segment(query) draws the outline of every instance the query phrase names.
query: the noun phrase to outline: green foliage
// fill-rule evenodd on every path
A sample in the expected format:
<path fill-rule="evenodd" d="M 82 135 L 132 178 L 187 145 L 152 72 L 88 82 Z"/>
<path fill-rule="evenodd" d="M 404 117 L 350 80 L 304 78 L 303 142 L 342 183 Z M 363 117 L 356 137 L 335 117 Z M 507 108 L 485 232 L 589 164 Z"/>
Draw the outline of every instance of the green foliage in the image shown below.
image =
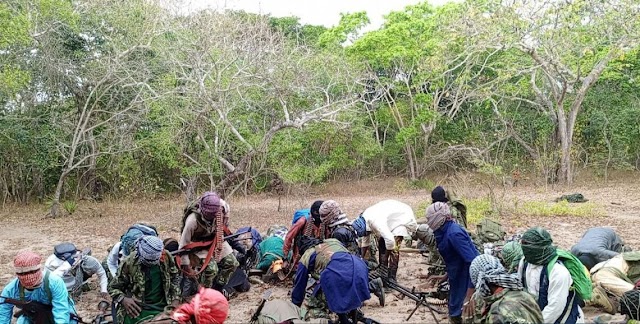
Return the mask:
<path fill-rule="evenodd" d="M 468 224 L 477 224 L 483 219 L 487 217 L 491 217 L 496 216 L 496 210 L 492 203 L 490 199 L 486 198 L 482 198 L 480 199 L 472 199 L 463 201 L 467 208 L 467 220 Z"/>
<path fill-rule="evenodd" d="M 592 202 L 581 203 L 577 204 L 572 204 L 566 201 L 562 201 L 554 203 L 535 201 L 530 201 L 520 204 L 516 204 L 513 213 L 518 216 L 554 217 L 559 216 L 588 217 L 602 216 L 604 213 L 601 207 Z"/>
<path fill-rule="evenodd" d="M 71 215 L 77 210 L 78 206 L 76 201 L 75 201 L 70 200 L 66 201 L 62 204 L 63 208 L 67 213 L 69 215 Z"/>

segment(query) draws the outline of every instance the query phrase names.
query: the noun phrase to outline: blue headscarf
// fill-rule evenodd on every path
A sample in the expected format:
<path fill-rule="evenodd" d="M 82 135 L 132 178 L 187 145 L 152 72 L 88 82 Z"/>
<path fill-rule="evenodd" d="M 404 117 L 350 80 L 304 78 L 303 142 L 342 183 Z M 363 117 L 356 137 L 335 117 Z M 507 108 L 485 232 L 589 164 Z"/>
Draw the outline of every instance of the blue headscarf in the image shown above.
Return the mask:
<path fill-rule="evenodd" d="M 366 221 L 361 215 L 353 221 L 351 225 L 352 225 L 353 229 L 355 230 L 358 237 L 362 237 L 366 235 Z"/>

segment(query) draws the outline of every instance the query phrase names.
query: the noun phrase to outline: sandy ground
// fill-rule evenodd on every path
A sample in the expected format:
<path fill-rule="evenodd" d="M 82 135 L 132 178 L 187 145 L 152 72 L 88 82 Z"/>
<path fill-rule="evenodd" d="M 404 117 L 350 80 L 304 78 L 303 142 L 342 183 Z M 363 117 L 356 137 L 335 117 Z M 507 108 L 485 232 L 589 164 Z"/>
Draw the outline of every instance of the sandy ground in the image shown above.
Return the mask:
<path fill-rule="evenodd" d="M 92 203 L 81 200 L 78 210 L 73 215 L 52 219 L 43 218 L 46 208 L 42 206 L 8 207 L 0 211 L 0 284 L 4 285 L 13 278 L 12 262 L 17 250 L 30 249 L 40 253 L 46 258 L 51 253 L 55 244 L 69 240 L 81 248 L 92 247 L 94 256 L 101 260 L 106 256 L 107 250 L 133 222 L 143 221 L 156 225 L 162 238 L 171 237 L 177 238 L 184 200 L 181 196 L 163 199 Z M 610 226 L 623 236 L 629 245 L 636 248 L 640 246 L 640 237 L 636 234 L 640 226 L 640 189 L 637 174 L 606 183 L 576 184 L 571 188 L 544 187 L 529 185 L 514 187 L 491 187 L 497 198 L 505 206 L 531 200 L 551 202 L 555 197 L 565 193 L 580 192 L 601 208 L 601 215 L 590 217 L 547 217 L 541 218 L 523 217 L 507 213 L 501 217 L 501 221 L 510 234 L 538 225 L 547 228 L 552 234 L 556 244 L 567 249 L 578 240 L 587 228 L 595 226 Z M 424 210 L 418 210 L 418 206 L 424 206 L 429 197 L 428 190 L 403 189 L 402 181 L 397 179 L 385 179 L 373 181 L 343 183 L 315 189 L 303 196 L 282 198 L 282 211 L 277 212 L 278 198 L 267 195 L 231 198 L 231 224 L 233 228 L 252 226 L 263 232 L 272 224 L 290 225 L 292 213 L 297 208 L 307 207 L 316 198 L 337 200 L 351 218 L 367 207 L 383 199 L 393 198 L 412 205 L 416 210 L 416 217 L 424 217 Z M 387 307 L 381 308 L 375 296 L 364 304 L 363 310 L 367 316 L 384 323 L 420 323 L 434 322 L 424 306 L 407 322 L 406 318 L 415 304 L 409 300 L 387 293 Z M 241 294 L 232 300 L 228 323 L 246 323 L 257 306 L 265 289 L 273 288 L 272 298 L 286 298 L 290 287 L 284 286 L 265 286 L 253 286 L 249 292 Z M 402 253 L 398 278 L 399 283 L 409 288 L 422 285 L 415 275 L 427 270 L 423 256 Z M 459 196 L 468 199 L 484 197 L 490 192 L 486 183 L 462 177 L 444 182 L 455 189 Z M 99 299 L 97 288 L 76 300 L 78 308 L 85 321 L 93 320 Z M 599 314 L 598 310 L 588 307 L 584 310 L 589 318 Z"/>

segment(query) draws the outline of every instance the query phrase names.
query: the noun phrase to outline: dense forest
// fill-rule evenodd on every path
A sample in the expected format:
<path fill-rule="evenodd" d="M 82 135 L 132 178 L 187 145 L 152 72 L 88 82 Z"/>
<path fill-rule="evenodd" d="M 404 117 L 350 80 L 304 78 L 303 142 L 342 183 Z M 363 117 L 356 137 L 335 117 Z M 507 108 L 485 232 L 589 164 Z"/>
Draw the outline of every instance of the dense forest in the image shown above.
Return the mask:
<path fill-rule="evenodd" d="M 469 0 L 437 7 L 424 2 L 387 15 L 383 25 L 374 31 L 361 32 L 369 21 L 365 13 L 343 13 L 339 24 L 331 28 L 301 24 L 296 17 L 273 17 L 234 11 L 179 14 L 165 3 L 146 0 L 6 0 L 0 3 L 0 188 L 2 203 L 37 201 L 50 204 L 52 216 L 57 216 L 62 202 L 185 191 L 189 197 L 200 190 L 215 189 L 225 195 L 280 190 L 284 186 L 306 186 L 336 179 L 359 179 L 383 175 L 404 176 L 415 182 L 433 171 L 483 170 L 494 174 L 531 174 L 545 182 L 571 184 L 578 169 L 593 169 L 603 178 L 613 169 L 636 170 L 640 169 L 640 7 L 635 0 L 597 1 Z"/>

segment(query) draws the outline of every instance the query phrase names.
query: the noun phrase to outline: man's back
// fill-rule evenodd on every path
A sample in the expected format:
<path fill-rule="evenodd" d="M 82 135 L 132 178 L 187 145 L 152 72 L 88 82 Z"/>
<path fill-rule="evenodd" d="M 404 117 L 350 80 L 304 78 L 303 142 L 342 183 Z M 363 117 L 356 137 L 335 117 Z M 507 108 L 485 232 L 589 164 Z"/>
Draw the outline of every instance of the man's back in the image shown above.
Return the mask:
<path fill-rule="evenodd" d="M 543 319 L 541 311 L 536 301 L 532 295 L 524 291 L 505 289 L 500 292 L 486 299 L 487 303 L 491 303 L 486 319 L 483 323 L 543 323 Z"/>
<path fill-rule="evenodd" d="M 596 264 L 607 260 L 622 252 L 623 246 L 623 240 L 617 235 L 613 229 L 602 227 L 590 228 L 583 236 L 577 244 L 572 247 L 571 253 L 577 256 L 589 269 Z"/>

